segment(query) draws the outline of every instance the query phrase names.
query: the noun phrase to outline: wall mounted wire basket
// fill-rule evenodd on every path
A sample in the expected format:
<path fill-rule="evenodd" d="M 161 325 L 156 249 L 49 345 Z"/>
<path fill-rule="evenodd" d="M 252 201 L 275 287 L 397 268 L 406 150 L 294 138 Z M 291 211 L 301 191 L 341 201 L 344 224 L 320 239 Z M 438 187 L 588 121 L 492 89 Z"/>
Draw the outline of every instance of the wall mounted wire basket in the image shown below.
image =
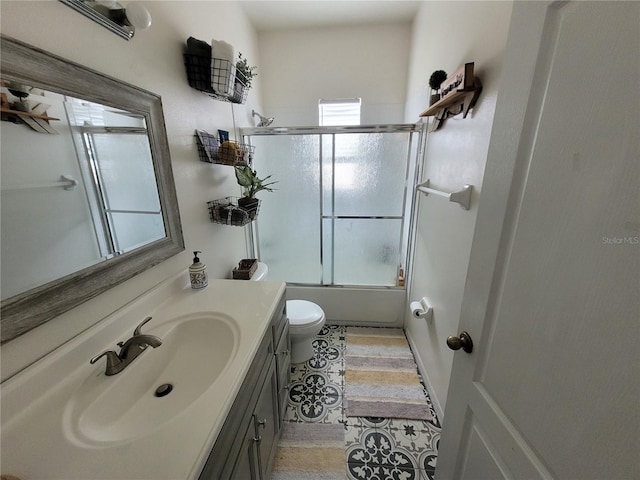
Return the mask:
<path fill-rule="evenodd" d="M 200 91 L 218 100 L 235 103 L 242 104 L 246 102 L 249 88 L 246 85 L 244 77 L 241 73 L 237 75 L 235 64 L 228 60 L 216 58 L 210 58 L 205 56 L 188 53 L 183 54 L 186 69 L 188 82 L 191 87 Z"/>
<path fill-rule="evenodd" d="M 240 104 L 245 104 L 248 94 L 250 88 L 247 85 L 246 79 L 244 74 L 240 71 L 236 69 L 236 74 L 235 79 L 233 93 L 230 97 L 230 102 Z"/>
<path fill-rule="evenodd" d="M 237 197 L 224 197 L 226 198 L 207 202 L 210 216 L 212 222 L 220 224 L 236 226 L 243 226 L 253 221 L 257 216 L 260 204 L 260 199 L 251 199 L 255 201 L 255 206 L 242 206 L 238 204 L 244 200 Z"/>
<path fill-rule="evenodd" d="M 251 165 L 256 147 L 246 144 L 244 144 L 233 141 L 226 141 L 220 144 L 218 137 L 203 130 L 196 130 L 195 136 L 197 141 L 199 159 L 203 162 L 235 166 Z"/>

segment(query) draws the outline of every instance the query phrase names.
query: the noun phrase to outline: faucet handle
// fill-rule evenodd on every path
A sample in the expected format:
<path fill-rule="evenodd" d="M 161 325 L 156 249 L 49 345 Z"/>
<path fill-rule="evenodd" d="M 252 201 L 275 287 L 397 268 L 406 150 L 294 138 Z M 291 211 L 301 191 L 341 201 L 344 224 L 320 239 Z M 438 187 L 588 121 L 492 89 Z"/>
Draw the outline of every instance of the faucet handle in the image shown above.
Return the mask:
<path fill-rule="evenodd" d="M 110 366 L 114 366 L 119 360 L 119 358 L 116 352 L 112 350 L 107 350 L 109 351 L 105 351 L 98 355 L 90 359 L 90 364 L 95 364 L 101 357 L 106 356 L 107 358 L 107 366 L 112 365 Z"/>
<path fill-rule="evenodd" d="M 106 364 L 105 375 L 109 376 L 114 375 L 120 372 L 125 366 L 116 352 L 112 350 L 108 350 L 92 358 L 89 363 L 93 364 L 96 363 L 101 357 L 106 356 Z"/>
<path fill-rule="evenodd" d="M 133 335 L 140 335 L 141 333 L 141 327 L 150 321 L 153 318 L 150 316 L 146 318 L 135 328 Z"/>

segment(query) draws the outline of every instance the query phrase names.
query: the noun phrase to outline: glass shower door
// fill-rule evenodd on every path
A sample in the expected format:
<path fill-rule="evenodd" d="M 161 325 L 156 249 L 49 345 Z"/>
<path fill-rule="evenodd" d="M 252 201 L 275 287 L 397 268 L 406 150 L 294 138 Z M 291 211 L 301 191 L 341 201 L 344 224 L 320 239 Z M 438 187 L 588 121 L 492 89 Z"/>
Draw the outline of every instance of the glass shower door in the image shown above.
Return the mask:
<path fill-rule="evenodd" d="M 274 193 L 263 193 L 260 211 L 255 227 L 256 250 L 261 260 L 269 265 L 269 278 L 297 284 L 314 285 L 374 286 L 396 286 L 399 270 L 405 261 L 408 230 L 404 215 L 407 210 L 407 189 L 411 160 L 415 159 L 417 142 L 412 142 L 413 130 L 387 131 L 367 131 L 365 126 L 354 133 L 319 127 L 312 133 L 250 135 L 250 141 L 255 148 L 254 167 L 260 176 L 271 175 L 278 183 Z"/>
<path fill-rule="evenodd" d="M 272 193 L 260 192 L 261 203 L 257 223 L 259 242 L 259 258 L 269 266 L 269 279 L 306 284 L 320 284 L 322 279 L 321 259 L 320 186 L 320 136 L 316 134 L 310 135 L 285 135 L 252 137 L 251 142 L 256 148 L 255 168 L 261 178 L 267 175 L 272 175 L 272 179 L 279 182 L 272 187 L 276 190 Z"/>
<path fill-rule="evenodd" d="M 323 149 L 323 225 L 325 256 L 330 261 L 324 262 L 323 284 L 392 286 L 396 285 L 398 272 L 402 262 L 400 258 L 404 213 L 410 133 L 404 132 L 388 133 L 341 133 L 323 136 L 328 148 Z"/>

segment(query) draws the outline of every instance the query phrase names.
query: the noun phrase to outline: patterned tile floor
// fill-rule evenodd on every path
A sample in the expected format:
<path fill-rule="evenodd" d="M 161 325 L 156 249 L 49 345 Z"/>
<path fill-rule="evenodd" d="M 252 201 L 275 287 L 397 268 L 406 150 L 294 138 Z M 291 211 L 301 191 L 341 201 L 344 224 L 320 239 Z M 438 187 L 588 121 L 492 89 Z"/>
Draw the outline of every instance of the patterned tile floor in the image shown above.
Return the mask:
<path fill-rule="evenodd" d="M 315 356 L 305 363 L 293 364 L 288 405 L 284 421 L 336 424 L 343 424 L 345 429 L 345 478 L 352 480 L 432 480 L 436 463 L 441 427 L 425 387 L 425 395 L 433 416 L 432 421 L 362 417 L 346 417 L 343 410 L 344 373 L 345 369 L 344 354 L 346 347 L 346 326 L 325 325 L 314 341 Z"/>

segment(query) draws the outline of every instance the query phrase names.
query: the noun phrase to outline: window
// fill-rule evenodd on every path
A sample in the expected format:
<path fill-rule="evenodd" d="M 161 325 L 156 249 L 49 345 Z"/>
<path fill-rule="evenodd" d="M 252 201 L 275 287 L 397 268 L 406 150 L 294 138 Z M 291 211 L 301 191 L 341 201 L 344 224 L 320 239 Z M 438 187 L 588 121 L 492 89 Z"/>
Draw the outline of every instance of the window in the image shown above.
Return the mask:
<path fill-rule="evenodd" d="M 319 110 L 319 126 L 325 126 L 352 125 L 360 125 L 361 98 L 352 98 L 350 99 L 320 99 L 318 104 Z"/>

